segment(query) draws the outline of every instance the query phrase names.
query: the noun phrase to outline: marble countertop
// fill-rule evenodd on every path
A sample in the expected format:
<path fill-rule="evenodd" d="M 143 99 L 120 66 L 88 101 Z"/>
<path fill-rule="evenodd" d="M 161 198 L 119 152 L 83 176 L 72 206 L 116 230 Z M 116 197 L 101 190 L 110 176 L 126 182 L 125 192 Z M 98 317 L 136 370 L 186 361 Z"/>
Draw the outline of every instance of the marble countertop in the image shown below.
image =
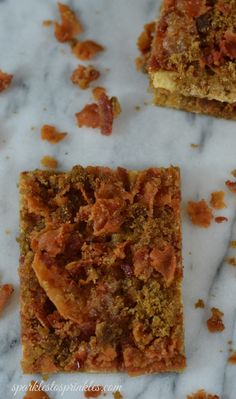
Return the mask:
<path fill-rule="evenodd" d="M 69 76 L 78 63 L 68 47 L 55 41 L 52 27 L 42 27 L 42 20 L 57 18 L 57 6 L 55 0 L 0 0 L 0 44 L 1 54 L 0 69 L 15 75 L 10 89 L 0 95 L 0 252 L 0 281 L 13 283 L 16 289 L 12 299 L 0 320 L 0 399 L 14 398 L 13 386 L 28 384 L 32 377 L 23 375 L 20 367 L 21 349 L 19 333 L 19 310 L 18 247 L 16 240 L 18 233 L 18 199 L 17 182 L 20 171 L 39 167 L 42 156 L 49 154 L 59 159 L 61 169 L 69 169 L 75 164 L 96 164 L 140 169 L 152 165 L 166 166 L 170 164 L 179 165 L 182 171 L 184 259 L 185 272 L 184 283 L 184 295 L 186 342 L 188 365 L 183 375 L 169 374 L 131 378 L 124 375 L 96 375 L 78 374 L 53 376 L 47 381 L 59 384 L 86 383 L 122 385 L 123 399 L 185 399 L 187 395 L 201 388 L 219 395 L 223 399 L 236 399 L 236 367 L 228 364 L 228 341 L 232 340 L 236 350 L 236 269 L 224 262 L 226 256 L 234 256 L 233 249 L 229 249 L 229 241 L 236 238 L 236 196 L 228 192 L 226 196 L 227 208 L 223 213 L 230 220 L 226 223 L 214 224 L 206 230 L 192 226 L 185 215 L 184 206 L 189 199 L 209 198 L 211 192 L 224 189 L 224 183 L 236 165 L 236 123 L 151 106 L 151 95 L 147 90 L 148 82 L 145 76 L 136 72 L 134 62 L 137 52 L 135 43 L 144 23 L 154 18 L 159 8 L 159 0 L 72 0 L 67 2 L 81 17 L 86 29 L 86 36 L 103 44 L 107 50 L 93 62 L 103 74 L 98 84 L 108 88 L 110 94 L 118 96 L 121 102 L 123 111 L 120 117 L 116 120 L 112 136 L 106 137 L 91 129 L 77 129 L 74 116 L 85 104 L 91 101 L 91 91 L 82 91 L 70 84 Z M 69 132 L 68 139 L 55 146 L 40 140 L 40 127 L 45 123 L 54 124 L 62 131 Z M 220 334 L 210 334 L 205 325 L 212 306 L 219 307 L 224 313 L 225 330 Z M 76 392 L 50 392 L 52 399 L 64 398 L 69 399 L 82 398 L 84 394 Z M 207 303 L 205 309 L 195 309 L 194 304 L 199 297 Z M 14 397 L 22 398 L 24 393 L 18 392 Z M 192 149 L 190 143 L 199 144 L 198 148 Z M 105 398 L 114 398 L 110 392 Z M 139 111 L 135 111 L 136 105 L 141 107 Z"/>

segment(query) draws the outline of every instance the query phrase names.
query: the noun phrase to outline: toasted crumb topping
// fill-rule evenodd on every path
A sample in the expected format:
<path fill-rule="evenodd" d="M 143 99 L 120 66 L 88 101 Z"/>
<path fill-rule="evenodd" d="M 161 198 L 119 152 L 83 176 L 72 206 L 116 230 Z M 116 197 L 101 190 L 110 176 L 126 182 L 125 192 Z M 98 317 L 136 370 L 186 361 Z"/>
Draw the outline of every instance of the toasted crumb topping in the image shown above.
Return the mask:
<path fill-rule="evenodd" d="M 78 126 L 81 127 L 85 126 L 88 127 L 97 128 L 99 127 L 103 135 L 110 135 L 112 132 L 113 122 L 114 118 L 117 118 L 121 111 L 121 107 L 119 102 L 117 98 L 113 97 L 109 98 L 104 91 L 100 87 L 100 91 L 97 90 L 95 94 L 97 97 L 97 103 L 88 104 L 81 111 L 76 114 L 77 122 Z"/>
<path fill-rule="evenodd" d="M 197 202 L 191 201 L 188 202 L 187 207 L 187 212 L 190 219 L 193 224 L 202 227 L 206 228 L 210 226 L 213 217 L 211 208 L 208 206 L 207 202 L 203 199 Z"/>
<path fill-rule="evenodd" d="M 32 380 L 28 389 L 23 399 L 50 399 L 50 398 L 47 394 L 47 393 L 42 390 L 38 382 Z"/>
<path fill-rule="evenodd" d="M 220 397 L 219 396 L 207 393 L 205 390 L 199 390 L 199 391 L 191 395 L 189 395 L 188 394 L 187 399 L 220 399 Z"/>
<path fill-rule="evenodd" d="M 103 392 L 103 386 L 99 385 L 100 386 L 93 386 L 88 389 L 87 388 L 85 392 L 84 393 L 84 397 L 87 398 L 96 398 L 100 396 Z"/>
<path fill-rule="evenodd" d="M 126 371 L 132 374 L 150 373 L 171 370 L 180 371 L 185 365 L 183 342 L 183 316 L 181 294 L 182 270 L 180 216 L 180 186 L 178 169 L 173 167 L 166 169 L 151 168 L 141 172 L 129 172 L 122 168 L 112 170 L 108 168 L 75 166 L 69 173 L 59 173 L 47 171 L 24 172 L 21 176 L 20 186 L 21 196 L 21 256 L 20 260 L 22 337 L 24 354 L 22 365 L 24 372 L 89 371 Z"/>
<path fill-rule="evenodd" d="M 208 329 L 211 333 L 222 332 L 225 328 L 222 318 L 224 314 L 217 308 L 213 308 L 211 309 L 212 313 L 212 317 L 207 320 L 207 325 Z"/>
<path fill-rule="evenodd" d="M 52 169 L 56 169 L 58 166 L 58 162 L 54 157 L 47 155 L 43 157 L 40 162 L 41 162 L 41 164 L 47 168 Z"/>
<path fill-rule="evenodd" d="M 225 193 L 222 191 L 218 191 L 216 192 L 212 192 L 211 195 L 210 205 L 215 209 L 219 210 L 225 208 L 226 206 L 225 201 L 224 203 Z"/>
<path fill-rule="evenodd" d="M 195 307 L 196 309 L 199 308 L 205 308 L 205 304 L 203 300 L 202 299 L 198 299 L 199 300 L 195 303 Z"/>
<path fill-rule="evenodd" d="M 41 129 L 41 139 L 49 142 L 52 144 L 56 144 L 64 139 L 68 134 L 69 133 L 62 132 L 64 133 L 59 132 L 54 126 L 50 125 L 43 125 Z"/>
<path fill-rule="evenodd" d="M 236 352 L 235 352 L 233 353 L 232 354 L 228 359 L 228 362 L 233 365 L 236 365 Z"/>
<path fill-rule="evenodd" d="M 61 19 L 61 23 L 56 22 L 55 25 L 55 35 L 56 39 L 60 42 L 67 42 L 72 40 L 73 39 L 83 31 L 82 24 L 77 18 L 75 14 L 70 8 L 67 4 L 58 3 L 58 7 Z"/>
<path fill-rule="evenodd" d="M 7 89 L 10 85 L 12 81 L 13 77 L 13 75 L 5 73 L 4 72 L 0 70 L 0 92 L 1 92 Z"/>
<path fill-rule="evenodd" d="M 93 58 L 99 53 L 103 51 L 104 51 L 104 47 L 97 43 L 97 42 L 90 40 L 86 40 L 82 42 L 80 41 L 76 41 L 76 42 L 72 44 L 72 53 L 79 59 L 83 61 L 91 60 Z"/>
<path fill-rule="evenodd" d="M 71 79 L 72 83 L 77 84 L 82 89 L 87 89 L 92 81 L 97 80 L 100 76 L 100 72 L 97 70 L 92 66 L 91 65 L 86 67 L 82 65 L 78 65 L 78 66 L 73 72 L 71 76 Z"/>
<path fill-rule="evenodd" d="M 0 316 L 3 311 L 9 300 L 14 290 L 13 286 L 10 284 L 5 284 L 0 286 Z"/>

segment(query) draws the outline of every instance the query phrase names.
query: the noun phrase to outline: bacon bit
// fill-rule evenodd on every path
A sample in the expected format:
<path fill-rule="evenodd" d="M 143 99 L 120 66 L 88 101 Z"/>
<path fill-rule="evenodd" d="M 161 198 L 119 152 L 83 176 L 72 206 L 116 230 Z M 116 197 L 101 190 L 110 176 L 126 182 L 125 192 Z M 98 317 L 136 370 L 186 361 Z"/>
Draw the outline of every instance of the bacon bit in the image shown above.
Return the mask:
<path fill-rule="evenodd" d="M 66 137 L 68 133 L 62 133 L 58 132 L 56 128 L 54 126 L 50 125 L 43 125 L 41 129 L 41 138 L 42 140 L 46 140 L 52 144 L 55 144 L 61 141 Z"/>
<path fill-rule="evenodd" d="M 100 86 L 96 87 L 92 90 L 92 92 L 93 98 L 97 101 L 99 97 L 103 94 L 106 94 L 106 89 L 102 87 L 98 87 Z"/>
<path fill-rule="evenodd" d="M 102 135 L 109 135 L 112 133 L 113 119 L 117 117 L 121 111 L 121 108 L 118 99 L 115 97 L 109 98 L 103 91 L 98 98 L 98 104 L 95 103 L 86 105 L 83 110 L 76 114 L 77 122 L 79 127 L 85 126 L 88 127 L 96 128 L 100 127 Z"/>
<path fill-rule="evenodd" d="M 91 217 L 94 223 L 94 234 L 98 236 L 99 235 L 115 233 L 119 232 L 120 227 L 124 220 L 124 216 L 122 213 L 124 203 L 123 199 L 115 198 L 113 199 L 97 199 L 96 202 L 92 208 Z"/>
<path fill-rule="evenodd" d="M 73 46 L 72 47 L 72 53 L 79 59 L 85 61 L 90 60 L 96 56 L 97 54 L 98 53 L 104 51 L 104 47 L 97 43 L 91 40 L 87 40 L 82 42 L 77 41 L 75 45 Z"/>
<path fill-rule="evenodd" d="M 223 54 L 233 60 L 236 58 L 236 33 L 230 32 L 231 31 L 226 31 L 223 39 L 220 44 L 220 49 Z"/>
<path fill-rule="evenodd" d="M 205 304 L 203 300 L 202 299 L 197 299 L 199 300 L 195 303 L 195 307 L 196 309 L 199 308 L 204 308 L 205 306 Z"/>
<path fill-rule="evenodd" d="M 234 182 L 227 180 L 225 183 L 228 188 L 231 192 L 236 193 L 236 182 Z"/>
<path fill-rule="evenodd" d="M 104 390 L 103 386 L 92 386 L 85 390 L 84 395 L 87 398 L 96 398 L 100 396 Z"/>
<path fill-rule="evenodd" d="M 235 267 L 236 265 L 236 258 L 234 257 L 227 257 L 225 260 L 228 264 Z"/>
<path fill-rule="evenodd" d="M 212 313 L 212 316 L 207 321 L 208 330 L 212 333 L 218 332 L 222 332 L 225 328 L 224 324 L 222 320 L 222 316 L 225 315 L 217 308 L 213 308 L 211 309 Z"/>
<path fill-rule="evenodd" d="M 219 191 L 217 192 L 212 192 L 211 194 L 211 198 L 210 203 L 213 208 L 218 210 L 222 209 L 226 207 L 226 205 L 224 201 L 225 193 L 223 191 Z"/>
<path fill-rule="evenodd" d="M 44 27 L 48 27 L 52 25 L 53 23 L 53 21 L 51 20 L 44 20 L 42 23 L 42 24 Z"/>
<path fill-rule="evenodd" d="M 228 218 L 223 216 L 217 216 L 219 217 L 215 217 L 215 222 L 219 224 L 224 222 L 228 222 Z"/>
<path fill-rule="evenodd" d="M 76 35 L 80 34 L 83 30 L 82 26 L 80 22 L 77 18 L 75 14 L 70 8 L 69 6 L 61 3 L 58 3 L 59 12 L 61 17 L 61 24 L 60 24 L 56 22 L 55 25 L 55 36 L 59 42 L 67 42 L 73 39 Z"/>
<path fill-rule="evenodd" d="M 177 265 L 174 249 L 172 246 L 169 245 L 164 248 L 164 250 L 160 250 L 156 248 L 153 249 L 150 254 L 150 258 L 152 267 L 162 275 L 166 283 L 166 284 L 168 288 L 171 284 L 174 278 L 175 272 Z"/>
<path fill-rule="evenodd" d="M 31 242 L 31 246 L 33 250 L 37 250 L 38 249 L 41 251 L 46 251 L 49 255 L 49 256 L 53 258 L 57 256 L 59 254 L 63 252 L 68 236 L 71 232 L 73 228 L 68 224 L 66 224 L 61 226 L 61 227 L 57 229 L 53 229 L 39 234 L 32 238 Z"/>
<path fill-rule="evenodd" d="M 230 244 L 231 249 L 232 248 L 236 248 L 236 241 L 231 241 Z"/>
<path fill-rule="evenodd" d="M 207 228 L 210 224 L 213 217 L 211 208 L 207 205 L 206 201 L 202 199 L 199 202 L 189 201 L 187 207 L 187 212 L 190 219 L 193 224 L 198 226 L 201 227 Z"/>
<path fill-rule="evenodd" d="M 144 246 L 140 248 L 139 247 L 136 251 L 135 249 L 133 255 L 134 275 L 137 277 L 145 281 L 147 281 L 151 275 L 153 271 L 153 269 L 150 262 L 150 250 L 148 246 Z"/>
<path fill-rule="evenodd" d="M 76 115 L 78 127 L 82 127 L 84 126 L 93 128 L 97 128 L 100 127 L 100 117 L 98 111 L 98 105 L 94 103 L 93 104 L 89 104 L 84 107 L 80 112 L 76 113 Z"/>
<path fill-rule="evenodd" d="M 228 358 L 228 362 L 231 364 L 236 365 L 236 352 L 235 352 Z"/>
<path fill-rule="evenodd" d="M 32 380 L 26 393 L 23 399 L 50 399 L 48 395 L 42 390 L 38 382 Z"/>
<path fill-rule="evenodd" d="M 86 67 L 82 65 L 78 65 L 78 66 L 73 72 L 71 76 L 71 79 L 72 83 L 79 85 L 80 88 L 83 89 L 87 89 L 92 81 L 93 81 L 99 78 L 100 76 L 100 72 L 95 69 L 91 65 Z"/>
<path fill-rule="evenodd" d="M 40 161 L 43 166 L 50 169 L 56 169 L 58 166 L 58 161 L 54 158 L 50 156 L 45 156 L 40 160 L 42 161 Z"/>
<path fill-rule="evenodd" d="M 209 394 L 204 390 L 199 390 L 199 391 L 191 395 L 189 395 L 188 394 L 187 399 L 220 399 L 219 396 L 215 395 Z"/>
<path fill-rule="evenodd" d="M 13 286 L 10 284 L 5 284 L 0 286 L 0 314 L 2 313 L 13 292 L 14 290 Z"/>
<path fill-rule="evenodd" d="M 123 395 L 119 392 L 121 391 L 117 391 L 113 393 L 112 392 L 114 399 L 123 399 Z"/>
<path fill-rule="evenodd" d="M 12 79 L 13 79 L 13 75 L 5 73 L 4 72 L 0 70 L 0 92 L 1 92 L 8 88 L 11 83 Z"/>

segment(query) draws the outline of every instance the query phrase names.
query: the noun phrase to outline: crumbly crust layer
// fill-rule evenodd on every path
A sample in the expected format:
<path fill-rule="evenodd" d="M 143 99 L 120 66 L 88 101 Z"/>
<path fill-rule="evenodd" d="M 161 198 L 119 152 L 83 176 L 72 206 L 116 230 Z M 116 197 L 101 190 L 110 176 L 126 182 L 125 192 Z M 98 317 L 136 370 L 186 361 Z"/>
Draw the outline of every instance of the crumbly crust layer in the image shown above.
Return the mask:
<path fill-rule="evenodd" d="M 22 368 L 25 373 L 68 371 L 126 371 L 131 374 L 139 374 L 169 371 L 181 371 L 185 366 L 181 289 L 182 275 L 180 209 L 180 178 L 178 168 L 153 168 L 140 172 L 129 172 L 121 168 L 113 171 L 109 168 L 76 166 L 69 173 L 59 173 L 39 170 L 22 173 L 20 178 L 21 216 L 20 228 L 21 232 L 20 244 L 21 316 L 23 352 Z"/>

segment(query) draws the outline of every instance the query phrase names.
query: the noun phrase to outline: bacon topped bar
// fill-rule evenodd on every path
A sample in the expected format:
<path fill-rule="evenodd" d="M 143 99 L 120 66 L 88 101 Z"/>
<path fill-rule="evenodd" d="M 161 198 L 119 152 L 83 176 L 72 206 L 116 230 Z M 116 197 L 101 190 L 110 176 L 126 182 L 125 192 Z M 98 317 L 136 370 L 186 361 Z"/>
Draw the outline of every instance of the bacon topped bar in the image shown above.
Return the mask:
<path fill-rule="evenodd" d="M 160 18 L 157 24 L 155 35 L 152 44 L 151 54 L 148 63 L 148 67 L 155 93 L 155 102 L 159 105 L 168 106 L 194 112 L 201 113 L 232 119 L 236 119 L 236 28 L 235 24 L 236 16 L 236 0 L 164 0 Z"/>
<path fill-rule="evenodd" d="M 67 173 L 63 173 L 39 170 L 21 173 L 20 184 L 21 202 L 20 245 L 21 313 L 23 356 L 22 366 L 25 373 L 69 371 L 125 371 L 131 374 L 140 374 L 171 371 L 181 371 L 185 366 L 183 331 L 183 317 L 181 293 L 182 273 L 180 211 L 180 178 L 178 168 L 151 168 L 141 172 L 130 171 L 120 168 L 113 170 L 103 167 L 86 167 L 77 166 Z"/>

